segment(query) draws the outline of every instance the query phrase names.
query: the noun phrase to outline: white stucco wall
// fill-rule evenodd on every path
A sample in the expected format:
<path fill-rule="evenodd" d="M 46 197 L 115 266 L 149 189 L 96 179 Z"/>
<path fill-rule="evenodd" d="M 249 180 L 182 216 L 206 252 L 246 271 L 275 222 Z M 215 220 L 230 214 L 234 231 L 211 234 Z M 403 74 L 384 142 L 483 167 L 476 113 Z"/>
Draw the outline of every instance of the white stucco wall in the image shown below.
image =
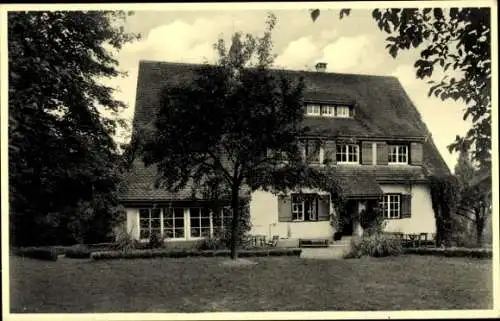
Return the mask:
<path fill-rule="evenodd" d="M 384 193 L 397 193 L 410 194 L 412 195 L 411 204 L 411 218 L 395 219 L 387 220 L 386 231 L 408 233 L 419 233 L 423 232 L 430 233 L 435 233 L 436 230 L 434 212 L 433 212 L 431 196 L 429 187 L 424 184 L 415 184 L 410 186 L 381 184 L 381 187 Z"/>
<path fill-rule="evenodd" d="M 250 211 L 252 227 L 250 233 L 265 235 L 270 238 L 273 235 L 278 235 L 282 238 L 290 238 L 294 239 L 303 238 L 332 238 L 334 231 L 329 221 L 307 222 L 279 222 L 278 217 L 278 196 L 270 192 L 259 190 L 252 193 L 250 205 Z M 301 192 L 310 193 L 327 194 L 327 193 L 314 190 L 305 189 Z"/>

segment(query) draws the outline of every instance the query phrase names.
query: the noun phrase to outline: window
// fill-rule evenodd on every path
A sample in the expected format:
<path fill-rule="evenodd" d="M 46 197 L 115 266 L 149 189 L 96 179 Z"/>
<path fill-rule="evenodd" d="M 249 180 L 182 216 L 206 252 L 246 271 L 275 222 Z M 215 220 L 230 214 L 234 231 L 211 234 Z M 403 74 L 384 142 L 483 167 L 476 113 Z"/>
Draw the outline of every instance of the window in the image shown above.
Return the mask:
<path fill-rule="evenodd" d="M 184 238 L 185 234 L 184 229 L 184 208 L 164 208 L 163 225 L 163 234 L 165 238 Z"/>
<path fill-rule="evenodd" d="M 306 104 L 306 115 L 311 116 L 335 117 L 348 118 L 352 117 L 352 111 L 353 111 L 351 106 L 343 105 L 316 104 Z"/>
<path fill-rule="evenodd" d="M 305 155 L 307 162 L 316 163 L 320 163 L 320 158 L 321 142 L 318 140 L 308 140 L 304 142 L 305 154 Z"/>
<path fill-rule="evenodd" d="M 350 108 L 347 106 L 337 106 L 336 109 L 336 117 L 341 117 L 346 118 L 350 117 Z"/>
<path fill-rule="evenodd" d="M 404 145 L 389 145 L 388 160 L 389 164 L 407 164 L 408 162 L 408 146 Z"/>
<path fill-rule="evenodd" d="M 149 239 L 152 234 L 155 233 L 161 234 L 161 209 L 139 209 L 140 231 L 140 239 Z"/>
<path fill-rule="evenodd" d="M 384 216 L 384 218 L 389 219 L 396 219 L 401 217 L 401 196 L 398 194 L 386 194 L 383 198 L 382 203 L 381 203 Z"/>
<path fill-rule="evenodd" d="M 232 214 L 231 212 L 231 208 L 229 207 L 223 207 L 220 211 L 218 215 L 213 214 L 213 232 L 214 234 L 220 232 L 229 227 L 230 227 Z"/>
<path fill-rule="evenodd" d="M 359 146 L 354 144 L 348 144 L 344 145 L 337 145 L 336 148 L 336 159 L 337 163 L 359 163 Z"/>
<path fill-rule="evenodd" d="M 210 229 L 211 231 L 210 222 L 210 211 L 205 208 L 189 208 L 190 218 L 190 237 L 194 238 L 201 237 L 206 237 L 210 236 Z"/>
<path fill-rule="evenodd" d="M 335 106 L 326 105 L 321 107 L 321 114 L 322 116 L 331 117 L 335 117 Z"/>
<path fill-rule="evenodd" d="M 292 194 L 292 221 L 318 221 L 318 194 Z"/>
<path fill-rule="evenodd" d="M 310 104 L 312 105 L 307 105 L 307 115 L 310 115 L 317 116 L 321 115 L 321 112 L 320 105 L 314 105 Z"/>

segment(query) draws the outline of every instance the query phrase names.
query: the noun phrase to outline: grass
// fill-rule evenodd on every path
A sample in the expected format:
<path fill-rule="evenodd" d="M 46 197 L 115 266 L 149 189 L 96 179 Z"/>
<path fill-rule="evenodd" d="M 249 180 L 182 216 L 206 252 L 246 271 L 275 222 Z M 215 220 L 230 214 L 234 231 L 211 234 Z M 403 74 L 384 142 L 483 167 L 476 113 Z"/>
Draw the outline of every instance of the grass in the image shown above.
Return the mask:
<path fill-rule="evenodd" d="M 255 265 L 235 267 L 221 265 L 227 258 L 140 259 L 132 260 L 94 261 L 82 259 L 61 259 L 56 262 L 43 261 L 14 256 L 10 259 L 11 313 L 27 312 L 32 313 L 51 312 L 77 313 L 96 312 L 180 312 L 309 311 L 398 310 L 419 309 L 492 309 L 492 261 L 488 259 L 457 258 L 426 256 L 405 255 L 380 259 L 370 258 L 347 260 L 310 260 L 293 257 L 279 257 L 251 258 Z"/>

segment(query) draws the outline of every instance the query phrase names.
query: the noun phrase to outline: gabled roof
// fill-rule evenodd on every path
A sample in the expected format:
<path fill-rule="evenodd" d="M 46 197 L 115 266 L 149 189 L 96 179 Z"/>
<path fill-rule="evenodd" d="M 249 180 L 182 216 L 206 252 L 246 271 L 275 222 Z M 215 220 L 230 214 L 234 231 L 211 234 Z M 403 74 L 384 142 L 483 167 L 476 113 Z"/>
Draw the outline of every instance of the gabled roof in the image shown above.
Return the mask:
<path fill-rule="evenodd" d="M 426 174 L 450 174 L 449 169 L 438 151 L 426 126 L 423 122 L 418 111 L 396 77 L 285 70 L 274 70 L 273 72 L 283 76 L 297 79 L 303 77 L 306 87 L 304 94 L 304 101 L 328 102 L 352 104 L 355 108 L 355 117 L 350 119 L 306 117 L 303 124 L 310 128 L 311 135 L 330 137 L 351 137 L 388 140 L 410 140 L 423 142 L 424 168 L 409 166 L 400 170 L 385 166 L 360 166 L 357 170 L 368 171 L 378 180 L 418 180 L 425 179 Z M 150 61 L 140 61 L 139 66 L 135 110 L 133 126 L 136 131 L 151 126 L 160 104 L 160 93 L 166 87 L 171 87 L 192 81 L 196 71 L 205 65 Z M 151 184 L 152 168 L 147 169 L 136 160 L 131 171 L 126 179 L 129 183 L 123 198 L 140 197 L 147 199 L 186 196 L 191 192 L 181 191 L 179 196 L 161 191 L 146 191 Z M 356 175 L 350 165 L 345 177 Z"/>

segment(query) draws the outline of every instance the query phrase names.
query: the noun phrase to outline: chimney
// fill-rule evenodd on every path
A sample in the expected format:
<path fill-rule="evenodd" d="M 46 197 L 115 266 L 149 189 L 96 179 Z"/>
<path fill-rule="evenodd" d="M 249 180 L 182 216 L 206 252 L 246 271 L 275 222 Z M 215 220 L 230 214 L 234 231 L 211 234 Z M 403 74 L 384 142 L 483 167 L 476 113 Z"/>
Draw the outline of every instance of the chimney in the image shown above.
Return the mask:
<path fill-rule="evenodd" d="M 327 67 L 327 63 L 323 62 L 318 62 L 315 66 L 317 72 L 325 72 Z"/>

